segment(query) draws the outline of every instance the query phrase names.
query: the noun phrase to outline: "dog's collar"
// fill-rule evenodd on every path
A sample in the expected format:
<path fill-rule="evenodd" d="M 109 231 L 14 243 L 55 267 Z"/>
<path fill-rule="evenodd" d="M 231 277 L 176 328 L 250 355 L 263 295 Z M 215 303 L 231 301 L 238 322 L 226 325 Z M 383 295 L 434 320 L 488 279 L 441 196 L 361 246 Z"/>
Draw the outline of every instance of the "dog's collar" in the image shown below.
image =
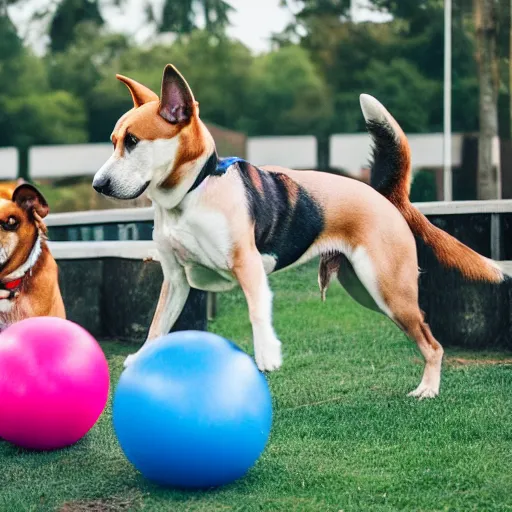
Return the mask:
<path fill-rule="evenodd" d="M 208 176 L 216 173 L 217 166 L 218 162 L 218 157 L 215 151 L 207 160 L 202 168 L 193 184 L 187 193 L 189 193 L 196 189 Z"/>
<path fill-rule="evenodd" d="M 36 264 L 42 252 L 42 244 L 41 235 L 38 234 L 36 241 L 26 261 L 19 267 L 1 280 L 0 287 L 11 292 L 9 299 L 13 297 L 21 286 L 24 277 Z"/>
<path fill-rule="evenodd" d="M 196 189 L 208 176 L 213 175 L 213 176 L 218 175 L 217 176 L 225 174 L 228 168 L 235 163 L 244 161 L 243 159 L 236 157 L 228 157 L 219 159 L 215 151 L 208 159 L 202 168 L 193 184 L 187 193 L 189 193 Z"/>
<path fill-rule="evenodd" d="M 226 157 L 219 160 L 217 166 L 217 172 L 220 174 L 224 174 L 230 166 L 236 163 L 240 162 L 244 162 L 245 160 L 239 157 Z"/>

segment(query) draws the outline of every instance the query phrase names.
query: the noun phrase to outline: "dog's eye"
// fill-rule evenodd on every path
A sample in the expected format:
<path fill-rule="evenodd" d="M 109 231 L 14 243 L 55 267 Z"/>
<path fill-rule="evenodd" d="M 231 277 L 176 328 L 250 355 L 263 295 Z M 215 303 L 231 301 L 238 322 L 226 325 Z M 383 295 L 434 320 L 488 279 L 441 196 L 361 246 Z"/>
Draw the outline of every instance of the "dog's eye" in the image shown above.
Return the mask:
<path fill-rule="evenodd" d="M 137 137 L 132 134 L 127 132 L 125 136 L 124 143 L 126 149 L 130 151 L 131 150 L 136 146 L 139 141 Z"/>
<path fill-rule="evenodd" d="M 19 221 L 15 217 L 11 216 L 6 221 L 1 224 L 3 229 L 7 231 L 13 231 L 17 229 L 19 225 Z"/>

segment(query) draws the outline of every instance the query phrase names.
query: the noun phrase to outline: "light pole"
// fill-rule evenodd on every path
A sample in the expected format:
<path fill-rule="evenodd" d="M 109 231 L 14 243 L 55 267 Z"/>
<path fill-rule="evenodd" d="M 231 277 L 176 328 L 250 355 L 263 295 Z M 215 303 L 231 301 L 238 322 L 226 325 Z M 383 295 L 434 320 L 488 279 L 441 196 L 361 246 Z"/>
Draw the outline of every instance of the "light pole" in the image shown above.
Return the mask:
<path fill-rule="evenodd" d="M 452 170 L 451 117 L 451 97 L 452 47 L 452 0 L 445 0 L 444 3 L 444 123 L 443 154 L 444 168 L 443 179 L 444 201 L 452 201 Z"/>

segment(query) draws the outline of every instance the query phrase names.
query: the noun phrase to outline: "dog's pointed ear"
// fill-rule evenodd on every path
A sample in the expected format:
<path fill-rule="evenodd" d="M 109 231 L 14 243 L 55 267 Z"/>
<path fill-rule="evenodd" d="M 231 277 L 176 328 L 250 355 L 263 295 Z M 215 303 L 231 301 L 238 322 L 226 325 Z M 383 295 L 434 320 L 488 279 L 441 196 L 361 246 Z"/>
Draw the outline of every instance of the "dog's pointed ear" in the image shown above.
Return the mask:
<path fill-rule="evenodd" d="M 167 121 L 172 124 L 187 123 L 194 114 L 197 107 L 192 91 L 183 77 L 173 65 L 169 64 L 164 69 L 161 92 L 159 114 Z"/>
<path fill-rule="evenodd" d="M 158 95 L 145 86 L 134 80 L 129 78 L 122 75 L 116 74 L 116 78 L 125 84 L 128 88 L 131 94 L 135 109 L 146 103 L 159 100 Z"/>
<path fill-rule="evenodd" d="M 21 208 L 29 213 L 35 212 L 42 218 L 46 217 L 49 212 L 49 206 L 43 195 L 32 185 L 25 183 L 18 186 L 13 192 L 12 201 L 16 203 Z"/>

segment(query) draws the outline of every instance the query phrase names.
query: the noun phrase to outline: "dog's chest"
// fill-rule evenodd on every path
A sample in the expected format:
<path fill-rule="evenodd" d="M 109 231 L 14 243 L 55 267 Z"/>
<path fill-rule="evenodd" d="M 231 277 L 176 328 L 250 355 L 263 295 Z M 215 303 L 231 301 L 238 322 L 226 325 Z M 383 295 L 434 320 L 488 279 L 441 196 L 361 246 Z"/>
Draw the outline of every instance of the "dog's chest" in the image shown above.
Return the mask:
<path fill-rule="evenodd" d="M 33 309 L 30 300 L 22 296 L 21 296 L 13 300 L 0 299 L 0 332 L 1 332 L 11 325 L 23 319 L 33 316 Z"/>
<path fill-rule="evenodd" d="M 167 211 L 160 209 L 155 211 L 154 239 L 160 252 L 173 252 L 179 262 L 183 267 L 198 264 L 214 269 L 229 269 L 231 260 L 231 238 L 229 234 L 229 227 L 227 221 L 223 215 L 217 212 L 197 208 L 189 211 Z"/>

